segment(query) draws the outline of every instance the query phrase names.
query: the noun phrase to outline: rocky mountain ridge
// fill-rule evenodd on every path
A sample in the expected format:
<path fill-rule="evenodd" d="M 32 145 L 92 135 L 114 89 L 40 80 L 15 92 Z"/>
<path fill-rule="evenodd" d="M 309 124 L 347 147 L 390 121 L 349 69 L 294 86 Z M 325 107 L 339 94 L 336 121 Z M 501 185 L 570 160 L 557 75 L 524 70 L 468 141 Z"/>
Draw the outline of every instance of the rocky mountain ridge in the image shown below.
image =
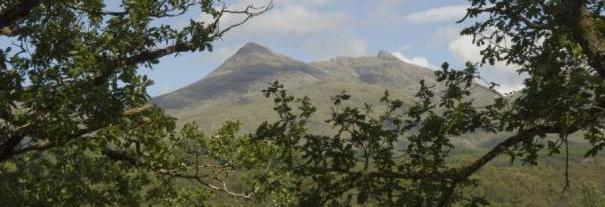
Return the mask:
<path fill-rule="evenodd" d="M 434 70 L 404 62 L 386 51 L 379 52 L 377 56 L 355 57 L 338 57 L 326 60 L 307 63 L 276 53 L 261 45 L 254 43 L 247 43 L 216 69 L 200 80 L 187 86 L 170 93 L 154 98 L 154 102 L 171 114 L 179 119 L 179 123 L 196 121 L 202 129 L 216 129 L 222 122 L 230 120 L 239 120 L 244 124 L 243 131 L 250 131 L 264 120 L 274 119 L 275 115 L 272 111 L 272 100 L 263 97 L 261 90 L 267 87 L 269 82 L 277 80 L 284 84 L 289 91 L 295 95 L 300 96 L 307 95 L 318 109 L 309 127 L 322 131 L 330 129 L 322 123 L 330 113 L 330 97 L 344 91 L 353 96 L 349 104 L 359 106 L 367 103 L 376 105 L 387 89 L 394 97 L 402 99 L 406 103 L 414 103 L 420 80 L 425 80 L 427 84 L 435 84 L 436 88 L 442 87 L 435 80 Z M 478 86 L 473 88 L 472 98 L 479 104 L 491 102 L 496 95 Z"/>

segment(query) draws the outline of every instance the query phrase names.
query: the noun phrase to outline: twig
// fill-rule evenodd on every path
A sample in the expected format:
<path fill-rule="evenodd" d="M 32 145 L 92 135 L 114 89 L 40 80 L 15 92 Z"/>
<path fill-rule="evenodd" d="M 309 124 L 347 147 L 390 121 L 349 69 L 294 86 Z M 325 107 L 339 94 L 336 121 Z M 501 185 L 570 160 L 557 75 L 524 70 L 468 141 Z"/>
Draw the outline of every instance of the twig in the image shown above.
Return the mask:
<path fill-rule="evenodd" d="M 564 139 L 566 153 L 565 164 L 565 184 L 563 188 L 562 193 L 566 192 L 570 185 L 569 174 L 569 154 L 568 139 L 567 135 L 563 135 L 565 136 Z"/>

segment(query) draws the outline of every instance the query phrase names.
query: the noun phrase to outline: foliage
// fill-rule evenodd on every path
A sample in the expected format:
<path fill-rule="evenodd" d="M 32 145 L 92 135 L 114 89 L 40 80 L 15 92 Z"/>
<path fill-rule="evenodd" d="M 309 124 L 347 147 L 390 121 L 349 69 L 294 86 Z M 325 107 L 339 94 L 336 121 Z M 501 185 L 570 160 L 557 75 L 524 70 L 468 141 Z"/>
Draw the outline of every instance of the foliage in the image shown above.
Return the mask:
<path fill-rule="evenodd" d="M 446 135 L 458 135 L 471 132 L 476 129 L 493 130 L 494 125 L 484 121 L 491 117 L 497 106 L 503 106 L 500 101 L 482 111 L 475 110 L 472 106 L 472 101 L 463 100 L 464 94 L 468 94 L 475 68 L 470 66 L 467 71 L 449 71 L 447 64 L 443 65 L 445 73 L 440 74 L 440 79 L 448 79 L 448 85 L 439 107 L 432 103 L 433 94 L 428 86 L 421 82 L 421 89 L 417 95 L 419 101 L 404 111 L 402 101 L 390 98 L 387 91 L 380 102 L 385 105 L 386 111 L 376 113 L 368 103 L 362 108 L 345 105 L 350 96 L 344 92 L 333 97 L 333 104 L 331 118 L 325 121 L 335 129 L 334 135 L 311 134 L 307 132 L 306 124 L 315 109 L 309 102 L 308 98 L 296 98 L 288 94 L 277 81 L 264 91 L 266 96 L 273 97 L 275 104 L 274 109 L 280 118 L 278 122 L 262 124 L 252 138 L 277 147 L 278 152 L 275 156 L 284 166 L 276 169 L 289 172 L 295 179 L 283 184 L 296 199 L 293 205 L 308 206 L 364 204 L 368 202 L 383 206 L 418 205 L 429 206 L 442 205 L 453 200 L 465 199 L 465 203 L 473 205 L 485 202 L 480 198 L 465 198 L 448 190 L 454 185 L 472 185 L 471 180 L 461 176 L 461 172 L 446 163 L 450 151 L 453 147 Z M 395 143 L 404 136 L 407 146 L 399 146 Z M 467 77 L 463 83 L 450 83 L 449 79 L 457 81 L 459 77 Z M 299 103 L 298 110 L 293 109 L 293 103 Z"/>
<path fill-rule="evenodd" d="M 524 130 L 539 129 L 540 134 L 549 133 L 559 133 L 563 138 L 557 143 L 553 143 L 549 146 L 559 146 L 565 142 L 564 135 L 584 129 L 586 137 L 594 146 L 586 155 L 593 155 L 604 146 L 601 119 L 603 115 L 603 89 L 605 45 L 603 46 L 605 30 L 599 26 L 603 21 L 603 1 L 572 1 L 568 0 L 554 1 L 493 1 L 471 0 L 472 6 L 468 10 L 467 17 L 474 17 L 481 20 L 462 31 L 462 35 L 473 35 L 475 44 L 486 47 L 482 51 L 483 63 L 494 63 L 494 61 L 502 61 L 519 66 L 518 72 L 530 75 L 525 81 L 525 88 L 520 92 L 521 96 L 515 102 L 513 111 L 508 116 L 507 130 Z M 524 148 L 527 153 L 535 154 L 533 149 L 545 147 L 527 140 Z M 504 43 L 509 47 L 503 47 Z"/>
<path fill-rule="evenodd" d="M 211 191 L 227 192 L 227 188 L 218 188 L 200 174 L 195 176 L 186 174 L 203 167 L 194 165 L 191 157 L 182 153 L 189 145 L 199 146 L 207 141 L 198 129 L 188 126 L 177 132 L 173 119 L 149 103 L 147 88 L 153 82 L 138 71 L 156 65 L 161 57 L 182 52 L 212 51 L 212 42 L 234 27 L 270 9 L 270 5 L 260 8 L 250 6 L 240 11 L 228 10 L 221 1 L 207 0 L 125 0 L 121 1 L 20 0 L 0 2 L 0 38 L 4 45 L 0 52 L 0 190 L 1 206 L 65 206 L 100 205 L 137 206 L 150 201 L 159 202 L 195 201 L 201 206 Z M 187 16 L 192 13 L 208 15 L 208 20 L 191 20 L 185 25 L 171 25 L 166 19 Z M 175 188 L 175 179 L 198 180 L 205 188 Z M 233 25 L 218 25 L 219 20 L 226 14 L 242 15 L 244 20 Z"/>
<path fill-rule="evenodd" d="M 388 92 L 381 100 L 387 110 L 375 113 L 372 106 L 352 107 L 345 104 L 350 96 L 344 93 L 334 96 L 331 118 L 325 121 L 337 131 L 331 135 L 309 133 L 305 125 L 315 109 L 306 97 L 296 98 L 288 94 L 280 83 L 274 83 L 264 91 L 266 96 L 273 97 L 279 121 L 261 124 L 253 138 L 276 147 L 281 151 L 276 155 L 284 165 L 283 170 L 295 175 L 296 180 L 284 184 L 294 197 L 295 206 L 347 206 L 356 204 L 373 204 L 389 206 L 439 206 L 462 205 L 475 206 L 488 204 L 485 199 L 474 194 L 465 194 L 468 188 L 476 185 L 471 176 L 499 155 L 508 154 L 513 161 L 519 159 L 524 163 L 537 164 L 539 154 L 545 150 L 549 155 L 565 152 L 565 184 L 562 191 L 569 189 L 569 135 L 576 132 L 583 134 L 592 145 L 584 156 L 595 156 L 605 145 L 602 120 L 604 115 L 605 37 L 603 27 L 603 1 L 575 1 L 570 0 L 550 1 L 502 1 L 470 0 L 471 5 L 465 18 L 475 18 L 477 22 L 464 30 L 461 34 L 474 36 L 474 43 L 482 47 L 483 62 L 475 64 L 468 63 L 463 70 L 452 70 L 446 62 L 437 74 L 439 81 L 445 83 L 446 89 L 436 93 L 422 81 L 417 102 L 404 109 L 400 100 L 390 100 Z M 524 88 L 511 98 L 502 96 L 487 106 L 474 106 L 468 89 L 479 76 L 476 69 L 484 64 L 493 64 L 497 61 L 503 61 L 519 68 L 518 72 L 528 74 Z M 515 133 L 470 163 L 454 167 L 446 162 L 452 149 L 450 138 L 478 130 Z M 397 139 L 407 140 L 406 146 L 394 146 Z M 442 94 L 437 103 L 432 103 L 434 94 Z M 554 140 L 549 134 L 559 135 Z M 293 104 L 298 104 L 298 110 L 294 110 Z"/>

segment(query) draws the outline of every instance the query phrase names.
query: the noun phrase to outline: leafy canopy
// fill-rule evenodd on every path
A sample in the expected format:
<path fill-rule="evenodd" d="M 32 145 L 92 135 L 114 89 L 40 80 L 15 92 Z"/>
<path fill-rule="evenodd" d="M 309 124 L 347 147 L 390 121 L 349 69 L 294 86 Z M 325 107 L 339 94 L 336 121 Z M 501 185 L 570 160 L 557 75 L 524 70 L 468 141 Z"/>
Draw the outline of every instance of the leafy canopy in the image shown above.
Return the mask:
<path fill-rule="evenodd" d="M 238 11 L 228 9 L 223 2 L 212 0 L 132 0 L 112 1 L 90 0 L 83 1 L 65 0 L 17 0 L 0 2 L 0 40 L 3 44 L 0 53 L 0 206 L 28 205 L 41 206 L 120 205 L 139 205 L 155 200 L 168 203 L 181 201 L 205 199 L 209 190 L 228 192 L 227 188 L 219 188 L 207 179 L 198 181 L 206 188 L 174 188 L 175 177 L 196 180 L 203 176 L 187 176 L 203 165 L 196 165 L 193 154 L 184 154 L 188 146 L 203 146 L 207 141 L 199 130 L 187 125 L 179 133 L 175 129 L 175 120 L 151 104 L 146 90 L 153 82 L 138 71 L 156 65 L 161 57 L 186 52 L 212 51 L 212 42 L 220 38 L 231 29 L 268 10 L 272 6 L 258 7 L 250 6 Z M 192 19 L 184 25 L 171 25 L 167 19 L 188 16 L 192 14 L 209 16 L 207 20 Z M 243 20 L 233 25 L 219 25 L 219 20 L 226 14 L 241 15 Z M 211 173 L 213 169 L 202 173 Z"/>

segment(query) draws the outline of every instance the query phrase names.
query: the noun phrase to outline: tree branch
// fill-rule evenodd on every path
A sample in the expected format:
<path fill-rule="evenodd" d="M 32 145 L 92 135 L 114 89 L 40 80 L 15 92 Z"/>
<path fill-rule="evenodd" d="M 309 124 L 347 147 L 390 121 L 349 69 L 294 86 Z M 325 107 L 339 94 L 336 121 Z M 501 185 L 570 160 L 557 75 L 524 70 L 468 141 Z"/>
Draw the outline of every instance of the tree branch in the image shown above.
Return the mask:
<path fill-rule="evenodd" d="M 146 112 L 150 111 L 156 107 L 155 104 L 151 103 L 149 103 L 140 107 L 134 108 L 132 108 L 123 112 L 122 115 L 125 116 L 131 116 L 140 114 Z"/>
<path fill-rule="evenodd" d="M 250 199 L 251 198 L 253 194 L 252 192 L 247 193 L 241 192 L 243 193 L 237 193 L 230 190 L 227 186 L 226 182 L 222 181 L 222 187 L 217 186 L 205 181 L 202 178 L 204 177 L 197 175 L 176 174 L 169 175 L 171 174 L 168 175 L 178 178 L 189 179 L 195 180 L 202 185 L 207 187 L 218 192 L 220 192 L 225 193 L 232 196 L 246 199 Z"/>
<path fill-rule="evenodd" d="M 112 64 L 94 79 L 95 84 L 99 85 L 105 82 L 110 75 L 118 68 L 127 66 L 136 65 L 148 61 L 155 60 L 168 55 L 181 52 L 193 51 L 199 48 L 199 45 L 195 44 L 192 42 L 182 42 L 162 48 L 145 51 L 135 55 L 118 60 Z M 252 18 L 262 14 L 268 11 L 272 8 L 272 3 L 270 3 L 266 6 L 260 7 L 254 7 L 250 5 L 243 10 L 237 11 L 227 10 L 224 6 L 220 11 L 218 16 L 214 19 L 213 23 L 207 25 L 206 29 L 211 35 L 207 39 L 213 39 L 220 38 L 228 31 L 238 26 L 240 26 Z M 219 23 L 224 14 L 229 14 L 227 13 L 236 14 L 245 14 L 246 18 L 240 22 L 230 25 L 224 29 L 219 29 Z"/>
<path fill-rule="evenodd" d="M 579 44 L 585 53 L 588 59 L 588 63 L 595 69 L 602 78 L 605 78 L 605 35 L 599 29 L 593 18 L 587 9 L 586 0 L 562 0 L 558 8 L 558 12 L 555 16 L 565 27 L 569 28 L 573 37 Z"/>
<path fill-rule="evenodd" d="M 232 196 L 246 199 L 250 199 L 253 194 L 252 192 L 248 193 L 238 193 L 234 192 L 228 188 L 226 182 L 222 181 L 222 187 L 217 186 L 210 183 L 203 179 L 209 177 L 206 175 L 199 175 L 199 166 L 200 165 L 196 164 L 196 170 L 194 175 L 189 174 L 175 173 L 174 170 L 160 169 L 155 169 L 148 164 L 138 159 L 125 151 L 121 151 L 108 149 L 103 150 L 103 154 L 112 159 L 118 161 L 123 161 L 128 163 L 132 165 L 144 167 L 149 169 L 158 174 L 176 178 L 186 179 L 190 180 L 194 180 L 200 184 L 210 189 L 218 192 L 225 193 Z"/>
<path fill-rule="evenodd" d="M 492 160 L 505 152 L 512 147 L 523 141 L 538 135 L 544 134 L 561 133 L 563 132 L 571 134 L 579 130 L 578 126 L 565 129 L 557 126 L 537 126 L 527 130 L 523 130 L 503 141 L 468 166 L 455 170 L 454 176 L 451 177 L 450 186 L 446 188 L 440 202 L 442 205 L 448 203 L 451 199 L 459 183 L 467 179 Z"/>
<path fill-rule="evenodd" d="M 66 136 L 67 138 L 62 142 L 53 142 L 47 141 L 23 147 L 17 148 L 26 135 L 23 135 L 23 129 L 26 129 L 32 126 L 31 124 L 27 124 L 14 130 L 16 135 L 11 136 L 9 139 L 0 145 L 0 163 L 1 163 L 15 156 L 26 153 L 32 151 L 43 151 L 59 146 L 63 145 L 87 135 L 94 133 L 99 130 L 104 128 L 104 126 L 90 127 L 81 129 L 74 133 Z M 122 112 L 122 116 L 134 116 L 142 113 L 147 112 L 155 108 L 154 104 L 149 103 L 140 107 L 130 109 Z"/>
<path fill-rule="evenodd" d="M 219 21 L 220 17 L 224 14 L 245 14 L 247 17 L 243 20 L 235 24 L 230 25 L 224 29 L 220 30 L 216 30 L 214 37 L 221 37 L 227 32 L 233 28 L 237 27 L 244 24 L 245 23 L 249 20 L 259 15 L 263 14 L 273 8 L 273 5 L 271 0 L 266 6 L 260 7 L 255 7 L 251 5 L 248 5 L 244 10 L 238 11 L 229 10 L 225 8 L 222 9 L 219 16 L 213 24 L 214 25 L 218 26 Z M 257 10 L 258 11 L 253 11 L 253 10 Z"/>
<path fill-rule="evenodd" d="M 272 8 L 272 3 L 267 6 L 261 7 L 259 8 L 251 6 L 246 7 L 246 9 L 241 11 L 235 11 L 227 10 L 224 6 L 219 14 L 215 19 L 213 23 L 210 24 L 205 28 L 209 31 L 215 33 L 208 38 L 213 39 L 222 37 L 225 33 L 235 27 L 240 26 L 245 23 L 252 18 L 262 14 L 266 12 Z M 197 45 L 196 45 L 191 42 L 187 42 L 183 43 L 178 43 L 167 47 L 144 52 L 124 59 L 120 61 L 119 65 L 130 65 L 139 63 L 160 58 L 161 57 L 175 53 L 182 52 L 191 51 L 197 49 Z M 229 26 L 224 29 L 219 29 L 219 22 L 225 13 L 243 14 L 247 15 L 245 19 L 235 24 Z M 252 11 L 260 9 L 263 9 L 259 11 Z"/>

